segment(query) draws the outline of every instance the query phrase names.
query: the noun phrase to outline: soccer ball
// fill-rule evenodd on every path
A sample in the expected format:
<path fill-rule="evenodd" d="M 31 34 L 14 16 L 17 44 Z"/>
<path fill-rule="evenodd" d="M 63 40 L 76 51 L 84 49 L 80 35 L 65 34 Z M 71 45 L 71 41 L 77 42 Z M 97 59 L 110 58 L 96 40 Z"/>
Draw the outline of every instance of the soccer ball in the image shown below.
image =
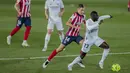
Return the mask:
<path fill-rule="evenodd" d="M 112 71 L 114 71 L 118 72 L 121 68 L 119 64 L 113 64 L 112 67 Z"/>

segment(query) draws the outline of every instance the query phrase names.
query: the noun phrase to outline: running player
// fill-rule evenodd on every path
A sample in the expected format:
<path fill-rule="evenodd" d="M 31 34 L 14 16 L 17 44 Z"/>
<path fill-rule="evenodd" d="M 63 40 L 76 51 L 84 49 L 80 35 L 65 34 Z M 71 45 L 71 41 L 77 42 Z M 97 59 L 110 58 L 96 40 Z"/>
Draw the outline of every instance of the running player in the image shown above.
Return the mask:
<path fill-rule="evenodd" d="M 47 49 L 48 44 L 50 40 L 50 38 L 54 28 L 54 26 L 55 24 L 58 31 L 60 40 L 62 42 L 64 38 L 63 29 L 64 29 L 62 23 L 62 18 L 61 18 L 64 12 L 64 5 L 62 0 L 46 0 L 45 5 L 45 14 L 47 21 L 48 19 L 47 33 L 45 37 L 44 49 L 43 47 L 42 51 L 46 51 Z"/>
<path fill-rule="evenodd" d="M 79 4 L 77 11 L 77 12 L 74 13 L 67 22 L 66 25 L 69 26 L 68 33 L 67 31 L 66 36 L 58 48 L 54 50 L 53 51 L 48 58 L 43 64 L 43 68 L 46 68 L 49 62 L 60 52 L 68 45 L 72 42 L 74 41 L 75 42 L 78 44 L 82 44 L 83 42 L 83 36 L 82 38 L 79 34 L 81 24 L 83 24 L 84 23 L 85 25 L 85 17 L 84 12 L 85 8 L 83 4 Z M 77 63 L 82 67 L 84 67 L 81 63 Z"/>
<path fill-rule="evenodd" d="M 90 15 L 92 17 L 86 21 L 86 26 L 87 30 L 84 43 L 83 43 L 81 51 L 82 53 L 81 52 L 80 56 L 76 57 L 73 61 L 73 62 L 68 65 L 68 70 L 71 71 L 72 71 L 72 69 L 73 65 L 80 62 L 85 56 L 87 52 L 88 54 L 89 49 L 90 51 L 91 46 L 95 44 L 97 46 L 104 49 L 101 60 L 100 59 L 99 65 L 101 69 L 103 69 L 103 65 L 104 61 L 106 58 L 108 54 L 110 49 L 108 44 L 102 39 L 98 36 L 99 25 L 103 20 L 108 18 L 112 18 L 112 16 L 111 15 L 107 15 L 101 16 L 99 17 L 97 12 L 96 11 L 92 11 Z"/>
<path fill-rule="evenodd" d="M 31 0 L 16 0 L 15 7 L 16 10 L 18 14 L 16 27 L 13 29 L 9 36 L 7 36 L 7 44 L 10 45 L 11 45 L 11 40 L 13 35 L 19 31 L 23 24 L 25 24 L 26 30 L 25 29 L 24 39 L 22 45 L 22 46 L 27 47 L 29 46 L 27 42 L 28 37 L 30 33 L 31 27 L 31 20 L 30 16 L 31 16 L 30 12 L 30 8 Z"/>

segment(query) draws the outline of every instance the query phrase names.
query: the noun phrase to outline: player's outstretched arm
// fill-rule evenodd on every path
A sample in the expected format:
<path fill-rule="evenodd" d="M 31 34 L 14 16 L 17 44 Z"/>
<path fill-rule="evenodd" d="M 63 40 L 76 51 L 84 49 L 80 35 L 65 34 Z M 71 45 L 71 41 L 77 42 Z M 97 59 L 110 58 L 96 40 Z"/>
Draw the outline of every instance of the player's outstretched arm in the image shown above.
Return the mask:
<path fill-rule="evenodd" d="M 112 18 L 112 16 L 110 15 L 102 15 L 104 16 L 100 16 L 99 19 L 100 21 L 108 18 Z"/>
<path fill-rule="evenodd" d="M 19 4 L 20 0 L 16 0 L 16 2 L 14 6 L 14 7 L 19 14 L 20 11 Z"/>

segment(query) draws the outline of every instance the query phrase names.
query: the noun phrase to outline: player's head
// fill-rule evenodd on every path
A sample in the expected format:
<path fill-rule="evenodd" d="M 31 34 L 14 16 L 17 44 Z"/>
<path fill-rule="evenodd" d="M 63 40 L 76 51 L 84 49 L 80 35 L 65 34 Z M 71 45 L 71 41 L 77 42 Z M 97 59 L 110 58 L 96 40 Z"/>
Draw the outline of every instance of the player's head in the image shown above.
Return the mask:
<path fill-rule="evenodd" d="M 97 12 L 96 11 L 92 11 L 90 14 L 91 18 L 93 21 L 97 21 L 99 17 Z"/>
<path fill-rule="evenodd" d="M 80 15 L 83 15 L 85 12 L 85 8 L 83 4 L 79 4 L 77 10 Z"/>

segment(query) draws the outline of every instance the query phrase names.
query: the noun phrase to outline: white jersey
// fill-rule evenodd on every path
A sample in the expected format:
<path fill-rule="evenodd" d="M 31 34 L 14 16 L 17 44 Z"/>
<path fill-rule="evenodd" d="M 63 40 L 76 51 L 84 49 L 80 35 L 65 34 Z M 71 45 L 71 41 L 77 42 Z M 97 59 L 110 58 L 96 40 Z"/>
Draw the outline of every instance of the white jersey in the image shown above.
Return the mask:
<path fill-rule="evenodd" d="M 101 21 L 102 20 L 107 19 L 105 18 L 110 18 L 110 15 L 103 15 L 105 16 L 100 16 L 97 22 L 96 20 L 95 23 L 91 18 L 86 21 L 86 26 L 87 30 L 86 34 L 86 38 L 93 39 L 94 39 L 98 38 L 99 24 Z"/>
<path fill-rule="evenodd" d="M 55 21 L 59 20 L 60 19 L 62 18 L 60 16 L 59 18 L 59 13 L 61 10 L 61 8 L 64 8 L 64 5 L 62 0 L 46 0 L 45 5 L 45 9 L 48 9 L 49 11 L 49 19 Z"/>

